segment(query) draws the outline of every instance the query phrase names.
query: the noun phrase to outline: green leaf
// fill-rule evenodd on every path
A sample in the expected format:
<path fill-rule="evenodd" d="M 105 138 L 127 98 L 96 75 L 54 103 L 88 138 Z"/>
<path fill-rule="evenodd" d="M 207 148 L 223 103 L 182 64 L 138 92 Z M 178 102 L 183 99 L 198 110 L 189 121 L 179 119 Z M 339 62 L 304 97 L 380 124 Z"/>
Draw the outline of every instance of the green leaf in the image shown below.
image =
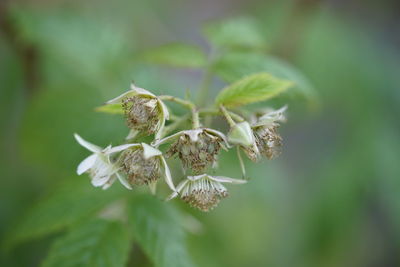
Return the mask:
<path fill-rule="evenodd" d="M 228 82 L 233 82 L 246 76 L 252 73 L 265 71 L 279 78 L 286 79 L 294 82 L 294 86 L 289 90 L 287 92 L 290 96 L 303 98 L 311 104 L 315 104 L 317 101 L 317 94 L 312 84 L 302 73 L 289 63 L 281 59 L 272 56 L 268 56 L 258 53 L 251 53 L 240 52 L 236 53 L 229 53 L 223 56 L 215 63 L 214 68 L 215 73 L 225 81 Z"/>
<path fill-rule="evenodd" d="M 121 104 L 108 104 L 106 105 L 100 106 L 95 109 L 95 111 L 100 112 L 112 114 L 124 114 L 124 111 Z"/>
<path fill-rule="evenodd" d="M 171 43 L 149 50 L 144 54 L 143 58 L 147 61 L 151 63 L 158 64 L 162 64 L 176 67 L 199 68 L 204 67 L 207 61 L 206 56 L 202 50 L 198 47 L 193 45 L 178 43 Z"/>
<path fill-rule="evenodd" d="M 266 46 L 266 42 L 263 34 L 255 21 L 249 18 L 241 17 L 220 22 L 209 24 L 204 28 L 204 34 L 212 44 L 218 47 L 232 48 L 247 49 L 264 49 Z"/>
<path fill-rule="evenodd" d="M 132 225 L 135 239 L 140 245 L 149 258 L 151 259 L 156 267 L 189 267 L 193 265 L 186 248 L 185 239 L 186 234 L 182 228 L 180 215 L 173 207 L 170 203 L 166 203 L 149 196 L 137 196 L 132 201 L 129 208 L 129 220 Z"/>
<path fill-rule="evenodd" d="M 92 215 L 123 194 L 122 188 L 115 186 L 105 191 L 92 187 L 88 179 L 84 179 L 84 177 L 77 177 L 73 176 L 67 183 L 63 183 L 59 188 L 53 191 L 50 195 L 43 199 L 31 208 L 27 213 L 23 215 L 13 227 L 6 240 L 4 245 L 10 248 L 18 243 L 41 237 L 63 229 L 82 219 Z"/>
<path fill-rule="evenodd" d="M 232 107 L 263 101 L 274 97 L 286 90 L 293 84 L 288 81 L 279 79 L 267 73 L 258 73 L 246 77 L 236 82 L 225 88 L 220 92 L 216 98 L 216 104 L 222 104 L 228 107 Z"/>
<path fill-rule="evenodd" d="M 47 257 L 41 266 L 44 267 L 78 267 L 82 266 L 89 267 L 97 267 L 101 266 L 114 267 L 121 267 L 125 266 L 129 255 L 130 243 L 130 235 L 126 228 L 119 222 L 108 221 L 100 219 L 96 219 L 73 228 L 70 232 L 56 241 L 51 248 Z"/>

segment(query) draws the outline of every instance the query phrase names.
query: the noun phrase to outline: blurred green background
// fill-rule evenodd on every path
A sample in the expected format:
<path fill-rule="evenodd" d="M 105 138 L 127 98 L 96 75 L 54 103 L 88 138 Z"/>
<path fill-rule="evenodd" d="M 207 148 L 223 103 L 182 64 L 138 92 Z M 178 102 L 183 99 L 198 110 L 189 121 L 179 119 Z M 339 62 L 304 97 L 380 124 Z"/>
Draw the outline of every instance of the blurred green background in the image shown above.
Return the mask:
<path fill-rule="evenodd" d="M 185 41 L 209 49 L 201 33 L 201 27 L 208 21 L 243 16 L 251 17 L 257 22 L 267 41 L 269 53 L 291 62 L 312 82 L 320 98 L 320 108 L 309 110 L 303 102 L 294 99 L 289 102 L 288 122 L 280 128 L 285 143 L 283 153 L 278 159 L 247 166 L 252 180 L 246 186 L 230 187 L 231 196 L 210 213 L 199 213 L 175 201 L 170 203 L 192 214 L 198 227 L 188 237 L 189 252 L 197 266 L 400 266 L 400 53 L 400 7 L 398 1 L 312 1 L 264 1 L 260 0 L 242 1 L 215 0 L 199 1 L 169 0 L 130 1 L 126 0 L 106 1 L 27 0 L 23 1 L 1 1 L 0 6 L 0 171 L 0 236 L 2 241 L 31 207 L 69 179 L 86 188 L 91 186 L 87 178 L 75 176 L 75 167 L 88 154 L 73 140 L 72 133 L 78 132 L 87 139 L 102 145 L 121 142 L 127 132 L 122 118 L 94 112 L 94 108 L 108 99 L 125 91 L 132 80 L 142 87 L 161 93 L 182 96 L 190 89 L 193 96 L 201 79 L 201 71 L 161 67 L 143 63 L 137 58 L 143 50 L 173 41 Z M 55 231 L 52 235 L 34 239 L 1 251 L 0 266 L 38 266 L 45 256 L 53 240 L 64 231 Z M 132 248 L 128 266 L 151 266 L 150 261 L 136 248 Z M 239 177 L 235 159 L 228 156 L 221 163 L 221 173 Z M 213 84 L 212 96 L 224 85 L 217 78 Z M 94 190 L 97 198 L 102 198 L 102 190 Z M 75 189 L 67 191 L 74 202 Z"/>

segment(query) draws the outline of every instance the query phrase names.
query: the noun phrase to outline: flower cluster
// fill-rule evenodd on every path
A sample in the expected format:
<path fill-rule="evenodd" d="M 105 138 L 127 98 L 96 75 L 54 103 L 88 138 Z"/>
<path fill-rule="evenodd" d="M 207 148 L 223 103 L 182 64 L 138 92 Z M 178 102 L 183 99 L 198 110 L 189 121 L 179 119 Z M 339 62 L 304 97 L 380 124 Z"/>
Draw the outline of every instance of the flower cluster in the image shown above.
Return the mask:
<path fill-rule="evenodd" d="M 148 136 L 153 136 L 153 141 L 149 143 L 142 142 L 130 143 L 117 146 L 108 146 L 104 149 L 87 141 L 75 133 L 77 142 L 93 153 L 79 164 L 77 174 L 88 173 L 94 186 L 108 189 L 117 179 L 126 188 L 131 189 L 135 186 L 148 185 L 154 194 L 158 182 L 162 177 L 172 192 L 168 200 L 178 197 L 191 206 L 203 211 L 208 211 L 213 208 L 224 198 L 228 196 L 228 191 L 222 183 L 243 184 L 248 181 L 244 179 L 236 179 L 220 176 L 208 175 L 210 171 L 215 171 L 221 149 L 229 150 L 233 147 L 237 147 L 240 164 L 245 177 L 244 163 L 240 155 L 240 149 L 254 162 L 258 161 L 262 156 L 271 159 L 279 155 L 282 139 L 278 133 L 279 123 L 285 121 L 284 113 L 287 107 L 276 110 L 270 110 L 246 120 L 239 115 L 228 110 L 223 106 L 214 109 L 209 115 L 223 115 L 231 127 L 227 135 L 217 130 L 201 126 L 199 117 L 203 113 L 207 115 L 206 111 L 199 110 L 192 102 L 170 96 L 157 96 L 147 90 L 131 85 L 131 89 L 125 93 L 109 101 L 105 105 L 116 105 L 126 117 L 126 124 L 131 129 L 126 139 L 130 142 Z M 169 120 L 169 111 L 163 101 L 173 101 L 186 107 L 190 110 L 192 121 L 192 128 L 173 132 L 190 117 L 175 117 L 173 122 L 166 126 L 166 120 Z M 175 187 L 166 159 L 174 156 L 180 160 L 183 168 L 183 173 L 186 177 Z M 168 144 L 164 152 L 159 147 Z"/>

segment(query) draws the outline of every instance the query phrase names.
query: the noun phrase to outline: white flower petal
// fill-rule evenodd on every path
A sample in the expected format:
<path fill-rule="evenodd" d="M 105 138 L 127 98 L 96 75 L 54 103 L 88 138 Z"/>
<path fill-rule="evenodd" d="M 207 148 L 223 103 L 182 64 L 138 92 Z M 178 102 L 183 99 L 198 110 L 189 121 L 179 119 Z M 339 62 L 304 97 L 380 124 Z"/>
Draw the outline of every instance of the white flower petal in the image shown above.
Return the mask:
<path fill-rule="evenodd" d="M 213 129 L 207 128 L 204 129 L 204 130 L 217 136 L 221 138 L 224 142 L 227 147 L 229 147 L 229 145 L 226 135 L 221 132 Z M 225 147 L 222 148 L 226 149 Z"/>
<path fill-rule="evenodd" d="M 184 134 L 188 135 L 192 142 L 197 142 L 198 140 L 198 138 L 199 134 L 203 132 L 203 129 L 195 129 L 191 130 L 188 130 L 184 131 Z"/>
<path fill-rule="evenodd" d="M 159 150 L 145 143 L 141 143 L 143 150 L 143 155 L 146 160 L 152 157 L 162 155 L 162 152 Z"/>
<path fill-rule="evenodd" d="M 259 118 L 257 122 L 253 125 L 253 127 L 269 125 L 272 125 L 276 123 L 277 122 L 285 122 L 286 120 L 285 115 L 283 114 L 287 109 L 287 105 L 286 105 L 281 108 L 277 110 L 274 110 L 265 114 Z"/>
<path fill-rule="evenodd" d="M 168 201 L 178 196 L 178 192 L 179 194 L 186 185 L 186 184 L 190 181 L 186 179 L 182 181 L 178 184 L 178 185 L 176 189 L 176 191 L 175 191 L 167 197 L 166 201 Z"/>
<path fill-rule="evenodd" d="M 122 151 L 131 147 L 140 146 L 140 144 L 126 144 L 122 145 L 110 148 L 105 151 L 104 152 L 108 155 Z"/>
<path fill-rule="evenodd" d="M 121 101 L 125 98 L 133 96 L 137 94 L 135 90 L 130 90 L 126 92 L 106 102 L 106 104 L 118 104 L 123 102 Z"/>
<path fill-rule="evenodd" d="M 149 186 L 150 191 L 152 195 L 155 195 L 156 194 L 157 182 L 158 181 L 154 181 L 150 183 Z"/>
<path fill-rule="evenodd" d="M 165 174 L 165 181 L 170 188 L 171 190 L 176 191 L 176 189 L 173 182 L 170 170 L 163 156 L 161 156 L 161 161 L 163 165 Z"/>
<path fill-rule="evenodd" d="M 136 87 L 132 82 L 131 86 L 131 90 L 135 92 L 135 95 L 146 95 L 154 97 L 157 97 L 154 94 L 147 90 L 139 87 Z"/>
<path fill-rule="evenodd" d="M 132 190 L 132 188 L 128 181 L 127 181 L 125 177 L 118 172 L 117 171 L 116 175 L 118 178 L 121 184 L 127 188 L 127 189 Z"/>
<path fill-rule="evenodd" d="M 206 174 L 201 174 L 203 175 L 192 176 L 188 176 L 187 179 L 191 181 L 195 181 L 200 179 L 206 176 L 209 176 Z"/>
<path fill-rule="evenodd" d="M 89 142 L 85 140 L 77 134 L 75 132 L 74 136 L 77 141 L 80 145 L 84 147 L 90 151 L 96 153 L 98 153 L 102 151 L 102 148 Z"/>
<path fill-rule="evenodd" d="M 211 179 L 218 182 L 223 183 L 241 184 L 247 183 L 247 180 L 240 179 L 236 179 L 222 176 L 207 176 Z"/>
<path fill-rule="evenodd" d="M 181 131 L 179 132 L 178 132 L 172 135 L 166 137 L 160 140 L 156 140 L 156 141 L 151 143 L 151 145 L 157 147 L 162 144 L 168 142 L 172 141 L 177 138 L 183 133 L 186 131 Z"/>
<path fill-rule="evenodd" d="M 164 102 L 158 99 L 158 101 L 160 105 L 161 110 L 163 114 L 164 119 L 169 120 L 169 111 L 167 107 L 164 103 Z"/>
<path fill-rule="evenodd" d="M 77 174 L 80 175 L 82 174 L 91 168 L 92 168 L 96 161 L 97 157 L 97 155 L 95 154 L 93 154 L 83 160 L 78 166 L 77 170 Z"/>
<path fill-rule="evenodd" d="M 97 187 L 105 185 L 110 179 L 111 177 L 111 175 L 106 175 L 108 176 L 97 176 L 92 178 L 91 182 L 93 186 Z"/>
<path fill-rule="evenodd" d="M 127 140 L 134 139 L 137 135 L 139 132 L 139 131 L 132 129 L 131 129 L 128 134 L 126 138 L 124 139 Z"/>
<path fill-rule="evenodd" d="M 116 176 L 114 175 L 108 180 L 109 181 L 105 183 L 102 187 L 103 190 L 107 190 L 115 181 L 116 180 Z"/>

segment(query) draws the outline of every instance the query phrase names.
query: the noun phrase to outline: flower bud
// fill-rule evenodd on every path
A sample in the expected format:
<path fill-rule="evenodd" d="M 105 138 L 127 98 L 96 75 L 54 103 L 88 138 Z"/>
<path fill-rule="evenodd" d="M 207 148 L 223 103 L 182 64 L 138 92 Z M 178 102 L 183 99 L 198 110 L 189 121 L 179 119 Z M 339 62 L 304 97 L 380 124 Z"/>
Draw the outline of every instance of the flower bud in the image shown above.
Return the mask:
<path fill-rule="evenodd" d="M 221 184 L 224 183 L 242 184 L 247 182 L 245 180 L 241 180 L 218 176 L 212 176 L 205 174 L 202 175 L 194 176 L 188 176 L 186 180 L 182 181 L 177 188 L 177 192 L 175 192 L 167 199 L 169 200 L 176 197 L 179 193 L 182 200 L 189 204 L 191 206 L 197 208 L 202 211 L 208 211 L 212 209 L 217 206 L 221 199 L 228 197 L 228 192 L 226 188 Z"/>
<path fill-rule="evenodd" d="M 230 131 L 228 135 L 228 141 L 233 144 L 239 145 L 248 157 L 250 159 L 255 162 L 258 160 L 259 156 L 259 152 L 257 147 L 255 143 L 255 138 L 252 130 L 250 124 L 246 121 L 235 124 L 236 125 L 232 126 Z"/>
<path fill-rule="evenodd" d="M 233 144 L 241 145 L 245 147 L 251 146 L 254 142 L 254 138 L 250 124 L 248 122 L 244 121 L 234 125 L 231 129 L 228 135 L 228 141 Z"/>

